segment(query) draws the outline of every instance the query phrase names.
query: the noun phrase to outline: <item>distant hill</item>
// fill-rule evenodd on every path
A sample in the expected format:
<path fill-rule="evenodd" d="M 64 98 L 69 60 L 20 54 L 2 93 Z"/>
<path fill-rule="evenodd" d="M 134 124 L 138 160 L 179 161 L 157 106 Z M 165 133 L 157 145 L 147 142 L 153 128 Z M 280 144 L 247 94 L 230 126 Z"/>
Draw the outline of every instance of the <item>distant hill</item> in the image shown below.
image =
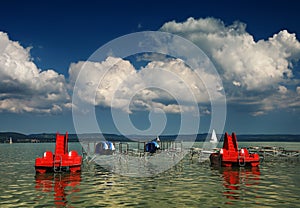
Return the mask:
<path fill-rule="evenodd" d="M 13 142 L 18 142 L 25 141 L 28 137 L 27 135 L 19 133 L 11 132 L 0 132 L 0 143 L 4 143 L 9 142 L 10 138 L 12 138 Z"/>
<path fill-rule="evenodd" d="M 74 134 L 69 134 L 69 142 L 79 142 L 78 137 L 80 140 L 91 141 L 97 141 L 105 139 L 111 141 L 128 142 L 133 140 L 127 138 L 134 138 L 142 141 L 148 141 L 152 139 L 156 138 L 156 136 L 142 136 L 132 135 L 128 137 L 122 135 L 110 134 L 98 134 L 81 134 L 80 135 Z M 8 142 L 11 137 L 14 143 L 23 142 L 55 142 L 56 133 L 49 133 L 33 134 L 27 135 L 19 133 L 13 132 L 0 132 L 0 143 L 4 143 Z M 278 135 L 274 135 L 256 134 L 254 135 L 248 134 L 246 135 L 237 135 L 238 141 L 246 141 L 275 142 L 300 142 L 300 135 L 290 135 L 286 134 Z M 194 141 L 195 137 L 197 141 L 204 141 L 210 135 L 206 134 L 198 134 L 196 135 L 163 135 L 159 136 L 161 141 L 172 141 L 176 139 L 179 141 Z M 223 135 L 217 135 L 218 138 L 221 138 L 221 141 L 223 141 Z"/>
<path fill-rule="evenodd" d="M 253 141 L 270 142 L 300 142 L 300 135 L 293 135 L 285 134 L 271 135 L 261 134 L 258 134 L 254 135 L 237 135 L 238 140 L 241 141 Z"/>

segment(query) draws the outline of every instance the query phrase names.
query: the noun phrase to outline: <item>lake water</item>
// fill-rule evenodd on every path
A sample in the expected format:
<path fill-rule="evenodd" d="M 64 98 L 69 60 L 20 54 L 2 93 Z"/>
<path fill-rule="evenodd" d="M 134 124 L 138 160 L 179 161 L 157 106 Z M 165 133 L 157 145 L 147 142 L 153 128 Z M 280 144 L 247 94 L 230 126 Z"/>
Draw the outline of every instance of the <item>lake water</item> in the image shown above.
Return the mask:
<path fill-rule="evenodd" d="M 234 206 L 245 207 L 300 207 L 300 159 L 273 161 L 263 161 L 258 168 L 243 168 L 217 169 L 210 167 L 209 163 L 199 163 L 196 157 L 192 161 L 187 156 L 175 166 L 167 171 L 151 177 L 128 177 L 112 173 L 94 164 L 84 164 L 80 174 L 48 174 L 36 176 L 34 167 L 35 157 L 41 157 L 46 150 L 54 150 L 54 143 L 39 143 L 35 144 L 27 143 L 17 143 L 13 144 L 0 144 L 0 207 L 123 207 L 127 206 L 140 207 L 230 207 Z M 283 146 L 300 150 L 300 143 L 266 143 L 270 146 Z M 79 143 L 69 143 L 69 150 L 75 149 L 81 153 L 81 147 Z M 263 143 L 244 143 L 240 142 L 238 146 L 261 145 L 267 145 Z"/>

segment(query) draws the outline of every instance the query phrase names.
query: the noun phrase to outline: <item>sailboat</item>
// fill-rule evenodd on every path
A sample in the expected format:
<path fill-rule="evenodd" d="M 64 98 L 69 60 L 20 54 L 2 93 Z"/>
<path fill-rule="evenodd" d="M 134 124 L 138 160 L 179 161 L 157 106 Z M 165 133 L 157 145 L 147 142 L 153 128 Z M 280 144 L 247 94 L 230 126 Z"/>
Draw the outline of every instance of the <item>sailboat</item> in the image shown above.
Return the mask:
<path fill-rule="evenodd" d="M 199 157 L 199 161 L 202 162 L 203 162 L 209 159 L 210 154 L 214 153 L 218 144 L 218 139 L 215 130 L 213 129 L 210 139 L 207 138 L 203 145 L 203 149 L 200 154 Z"/>
<path fill-rule="evenodd" d="M 210 143 L 217 143 L 218 142 L 218 138 L 217 137 L 214 129 L 213 128 L 212 134 L 210 139 Z"/>
<path fill-rule="evenodd" d="M 9 143 L 12 144 L 13 142 L 11 136 L 10 139 Z"/>

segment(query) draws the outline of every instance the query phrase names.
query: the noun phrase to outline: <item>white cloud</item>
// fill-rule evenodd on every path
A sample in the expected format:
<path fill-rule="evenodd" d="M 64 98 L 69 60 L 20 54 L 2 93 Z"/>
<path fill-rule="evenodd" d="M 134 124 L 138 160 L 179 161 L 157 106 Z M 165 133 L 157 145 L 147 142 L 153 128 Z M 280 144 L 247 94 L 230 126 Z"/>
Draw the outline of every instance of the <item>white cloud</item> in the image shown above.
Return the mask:
<path fill-rule="evenodd" d="M 281 86 L 281 84 L 278 88 L 278 92 L 282 94 L 286 94 L 288 90 L 287 89 L 285 86 Z"/>
<path fill-rule="evenodd" d="M 144 67 L 138 70 L 129 62 L 120 58 L 108 57 L 104 62 L 80 62 L 76 64 L 72 64 L 69 71 L 70 77 L 70 82 L 74 85 L 77 78 L 76 88 L 76 96 L 82 100 L 93 105 L 96 105 L 121 109 L 129 113 L 136 110 L 155 110 L 157 107 L 167 113 L 190 112 L 196 110 L 195 106 L 199 103 L 209 103 L 209 97 L 203 84 L 201 78 L 207 81 L 216 82 L 214 77 L 208 74 L 204 74 L 200 79 L 195 72 L 185 65 L 183 61 L 179 59 L 167 59 L 167 61 L 154 61 L 150 62 Z"/>
<path fill-rule="evenodd" d="M 0 87 L 0 111 L 5 111 L 18 113 L 19 112 L 57 113 L 61 112 L 64 108 L 68 108 L 70 99 L 66 87 L 65 77 L 52 70 L 42 71 L 32 62 L 30 55 L 30 48 L 24 48 L 17 42 L 11 41 L 6 33 L 0 32 L 0 80 L 1 78 Z"/>
<path fill-rule="evenodd" d="M 239 103 L 247 103 L 248 99 L 263 101 L 260 105 L 255 104 L 257 107 L 257 115 L 261 115 L 267 111 L 277 108 L 284 108 L 289 106 L 284 104 L 287 100 L 295 97 L 296 91 L 288 91 L 287 86 L 300 82 L 294 77 L 293 68 L 293 63 L 299 61 L 300 57 L 300 43 L 296 38 L 295 34 L 291 34 L 287 30 L 283 30 L 266 40 L 255 41 L 252 35 L 246 31 L 246 24 L 237 21 L 232 24 L 227 26 L 220 19 L 210 18 L 198 19 L 190 18 L 181 24 L 174 21 L 165 23 L 161 28 L 162 31 L 178 34 L 190 40 L 200 47 L 212 60 L 216 65 L 223 82 L 226 93 L 227 101 L 232 102 L 243 101 Z M 265 107 L 266 104 L 274 103 L 271 101 L 275 101 L 272 108 Z M 277 96 L 285 96 L 283 100 Z M 286 97 L 287 93 L 292 97 Z M 249 101 L 247 105 L 253 105 L 250 103 Z"/>
<path fill-rule="evenodd" d="M 123 83 L 123 81 L 130 77 L 133 79 L 135 79 L 130 76 L 136 76 L 136 71 L 129 61 L 126 61 L 119 58 L 108 57 L 105 61 L 101 62 L 80 62 L 71 64 L 69 71 L 70 77 L 70 82 L 74 85 L 80 71 L 80 78 L 77 82 L 77 96 L 82 100 L 94 105 L 100 105 L 110 107 L 115 96 L 115 92 L 119 89 L 119 85 Z M 116 100 L 119 102 L 114 103 L 114 107 L 118 108 L 122 108 L 126 106 L 127 102 L 124 98 L 130 96 L 131 90 L 126 86 L 120 90 L 122 97 Z M 135 80 L 130 87 L 134 87 L 134 84 L 138 84 L 136 80 Z M 84 66 L 84 70 L 80 70 L 83 68 Z"/>
<path fill-rule="evenodd" d="M 296 89 L 297 94 L 299 94 L 300 96 L 300 86 L 297 86 Z"/>
<path fill-rule="evenodd" d="M 237 87 L 241 86 L 241 83 L 237 81 L 233 80 L 235 81 L 232 82 L 234 86 L 239 86 Z"/>
<path fill-rule="evenodd" d="M 265 112 L 263 111 L 258 111 L 251 114 L 254 116 L 260 116 L 265 114 Z"/>
<path fill-rule="evenodd" d="M 138 70 L 128 61 L 118 58 L 108 57 L 104 62 L 85 62 L 71 63 L 69 71 L 69 83 L 66 83 L 65 77 L 52 70 L 41 71 L 35 64 L 30 56 L 30 48 L 24 48 L 17 42 L 9 40 L 6 33 L 0 32 L 0 111 L 19 112 L 29 112 L 56 113 L 72 106 L 66 85 L 70 84 L 68 89 L 72 90 L 79 73 L 81 73 L 76 92 L 79 98 L 90 104 L 121 109 L 127 112 L 131 112 L 135 110 L 152 110 L 158 108 L 170 113 L 176 113 L 195 110 L 192 101 L 206 105 L 211 102 L 202 80 L 210 84 L 219 83 L 210 73 L 204 73 L 199 77 L 179 59 L 173 59 L 157 54 L 145 54 L 140 57 L 149 64 Z M 248 106 L 252 115 L 259 116 L 277 108 L 300 108 L 300 92 L 299 81 L 295 75 L 293 65 L 300 57 L 300 44 L 295 35 L 283 30 L 266 40 L 255 41 L 252 35 L 246 31 L 246 24 L 237 21 L 230 25 L 226 25 L 221 20 L 213 18 L 196 19 L 190 18 L 181 24 L 174 21 L 165 23 L 160 30 L 177 34 L 189 39 L 201 48 L 215 63 L 223 82 L 228 102 Z M 201 106 L 200 108 L 203 113 L 210 113 L 209 109 Z M 170 49 L 166 48 L 166 55 Z M 83 66 L 86 70 L 81 71 Z"/>

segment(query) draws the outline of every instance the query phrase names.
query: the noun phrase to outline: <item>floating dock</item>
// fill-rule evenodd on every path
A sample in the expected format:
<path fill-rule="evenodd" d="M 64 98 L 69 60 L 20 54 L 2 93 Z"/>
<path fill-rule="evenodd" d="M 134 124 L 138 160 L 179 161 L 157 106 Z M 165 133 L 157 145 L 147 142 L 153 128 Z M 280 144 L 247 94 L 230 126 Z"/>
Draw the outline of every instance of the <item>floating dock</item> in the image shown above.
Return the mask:
<path fill-rule="evenodd" d="M 215 148 L 209 149 L 194 147 L 186 148 L 183 141 L 160 141 L 159 144 L 160 147 L 155 153 L 146 151 L 146 146 L 147 142 L 140 142 L 112 142 L 115 148 L 113 151 L 108 150 L 107 152 L 111 152 L 111 154 L 122 156 L 122 155 L 138 157 L 146 157 L 156 153 L 167 152 L 171 154 L 181 156 L 186 153 L 189 159 L 197 158 L 201 162 L 209 161 L 209 156 L 213 153 L 219 153 L 222 148 Z M 260 162 L 264 162 L 263 161 L 283 158 L 287 159 L 292 158 L 300 159 L 300 150 L 295 150 L 287 149 L 283 147 L 259 146 L 250 146 L 241 148 L 244 153 L 240 152 L 241 164 L 243 164 L 242 160 L 245 154 L 247 155 L 258 154 Z M 104 141 L 90 141 L 88 142 L 82 142 L 84 147 L 82 153 L 87 156 L 83 157 L 87 159 L 89 155 L 89 162 L 96 154 L 97 145 Z"/>
<path fill-rule="evenodd" d="M 153 151 L 147 151 L 146 147 L 148 143 L 152 143 L 150 142 L 119 142 L 99 141 L 95 141 L 93 142 L 81 142 L 83 146 L 83 148 L 82 152 L 85 154 L 89 154 L 89 153 L 93 154 L 102 151 L 97 151 L 99 144 L 104 143 L 112 143 L 114 148 L 113 154 L 114 153 L 126 154 L 129 155 L 142 156 L 146 154 L 149 154 L 157 152 L 166 151 L 176 151 L 180 152 L 184 150 L 183 144 L 182 140 L 181 142 L 171 141 L 167 141 L 159 142 L 159 147 L 155 152 Z"/>

